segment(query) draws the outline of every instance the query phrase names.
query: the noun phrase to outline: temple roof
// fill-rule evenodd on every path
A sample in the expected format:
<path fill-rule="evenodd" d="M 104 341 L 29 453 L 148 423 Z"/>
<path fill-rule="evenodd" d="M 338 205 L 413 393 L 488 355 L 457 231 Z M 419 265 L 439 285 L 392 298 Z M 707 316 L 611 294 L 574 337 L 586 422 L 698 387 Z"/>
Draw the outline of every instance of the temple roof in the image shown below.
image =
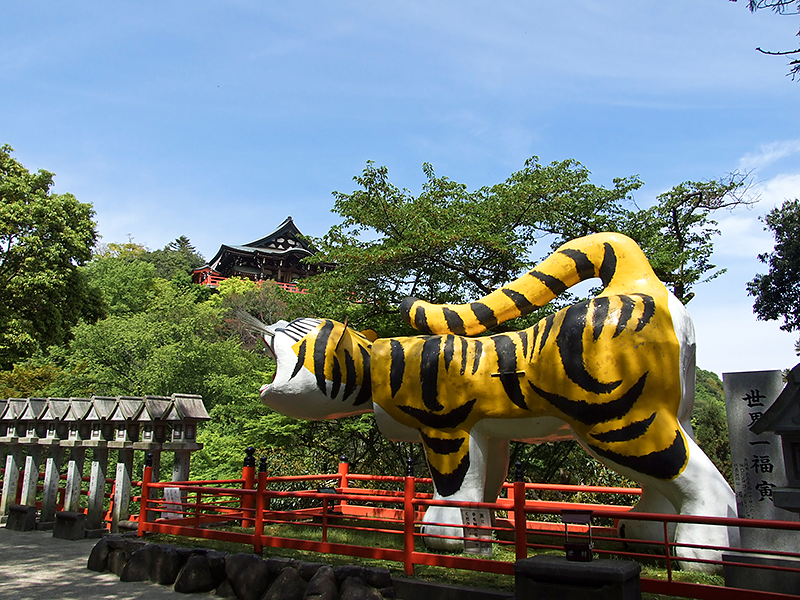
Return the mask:
<path fill-rule="evenodd" d="M 298 260 L 313 254 L 314 249 L 302 238 L 302 234 L 295 224 L 291 215 L 273 231 L 260 239 L 241 245 L 222 244 L 216 255 L 207 263 L 207 267 L 217 270 L 224 258 L 231 254 L 235 254 L 255 256 L 266 256 L 277 258 L 292 256 Z M 257 268 L 252 271 L 258 272 Z"/>

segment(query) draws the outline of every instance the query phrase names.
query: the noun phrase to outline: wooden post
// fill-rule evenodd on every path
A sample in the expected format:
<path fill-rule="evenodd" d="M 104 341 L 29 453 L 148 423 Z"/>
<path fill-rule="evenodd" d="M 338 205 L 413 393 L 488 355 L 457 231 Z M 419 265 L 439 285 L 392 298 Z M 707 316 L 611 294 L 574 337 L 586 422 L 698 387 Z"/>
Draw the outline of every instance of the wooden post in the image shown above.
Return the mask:
<path fill-rule="evenodd" d="M 250 490 L 254 489 L 255 481 L 255 457 L 254 459 L 255 448 L 250 446 L 245 449 L 246 455 L 243 462 L 242 478 L 244 490 Z M 250 495 L 243 495 L 241 499 L 242 520 L 241 525 L 243 528 L 254 527 L 254 522 L 250 515 L 255 506 L 254 498 Z"/>
<path fill-rule="evenodd" d="M 92 450 L 92 457 L 89 488 L 89 495 L 86 524 L 87 530 L 97 530 L 105 527 L 104 520 L 104 511 L 105 491 L 108 466 L 108 447 L 96 446 Z"/>
<path fill-rule="evenodd" d="M 405 575 L 413 576 L 414 572 L 413 556 L 414 550 L 414 506 L 413 502 L 415 491 L 415 480 L 413 476 L 412 465 L 412 460 L 408 458 L 407 473 L 404 482 L 404 546 L 403 550 L 404 568 Z"/>
<path fill-rule="evenodd" d="M 133 449 L 129 448 L 119 449 L 116 472 L 111 527 L 112 534 L 119 532 L 119 522 L 127 520 L 130 516 L 129 507 L 131 492 L 131 485 L 133 465 Z"/>
<path fill-rule="evenodd" d="M 25 459 L 25 464 L 21 498 L 20 504 L 27 506 L 35 506 L 40 474 L 40 467 L 43 447 L 36 445 L 30 443 L 27 447 L 27 455 Z"/>
<path fill-rule="evenodd" d="M 517 560 L 523 559 L 527 558 L 527 536 L 526 519 L 524 510 L 525 506 L 525 485 L 523 478 L 522 464 L 517 461 L 516 466 L 514 488 L 514 510 L 515 550 Z"/>
<path fill-rule="evenodd" d="M 142 478 L 142 487 L 137 535 L 142 538 L 146 531 L 146 523 L 148 519 L 149 492 L 150 494 L 149 484 L 151 483 L 153 472 L 153 453 L 147 453 L 145 460 L 145 465 Z"/>
<path fill-rule="evenodd" d="M 60 481 L 60 471 L 63 460 L 64 449 L 58 446 L 52 446 L 50 453 L 46 460 L 44 483 L 40 516 L 40 523 L 50 523 L 55 521 L 55 515 L 57 508 L 57 504 Z"/>
<path fill-rule="evenodd" d="M 74 446 L 70 448 L 70 458 L 68 464 L 67 474 L 65 486 L 64 509 L 66 511 L 76 512 L 80 511 L 80 504 L 83 468 L 85 459 L 85 447 L 79 446 Z"/>
<path fill-rule="evenodd" d="M 22 460 L 22 451 L 21 446 L 14 444 L 9 444 L 9 449 L 6 457 L 2 493 L 2 497 L 0 497 L 0 517 L 7 515 L 9 506 L 16 503 L 19 480 L 20 468 Z"/>

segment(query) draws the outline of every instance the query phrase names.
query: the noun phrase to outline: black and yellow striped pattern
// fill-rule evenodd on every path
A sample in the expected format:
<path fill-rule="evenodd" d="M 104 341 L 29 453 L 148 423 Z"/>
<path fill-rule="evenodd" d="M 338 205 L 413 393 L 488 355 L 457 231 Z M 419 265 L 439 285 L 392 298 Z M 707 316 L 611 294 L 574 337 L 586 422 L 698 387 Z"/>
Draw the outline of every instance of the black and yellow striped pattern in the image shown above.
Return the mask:
<path fill-rule="evenodd" d="M 618 234 L 602 234 L 572 241 L 522 277 L 482 299 L 466 305 L 431 305 L 412 298 L 403 303 L 404 318 L 416 328 L 441 335 L 376 341 L 372 350 L 373 364 L 391 365 L 373 374 L 373 400 L 403 424 L 420 428 L 437 485 L 443 495 L 458 489 L 469 466 L 469 431 L 482 419 L 512 419 L 551 416 L 563 419 L 593 452 L 621 466 L 662 479 L 672 479 L 682 471 L 688 459 L 687 443 L 676 418 L 681 398 L 680 349 L 668 307 L 668 293 L 635 243 Z M 461 335 L 480 333 L 503 321 L 523 315 L 546 303 L 575 283 L 598 276 L 605 287 L 599 296 L 553 314 L 528 330 L 473 339 Z"/>
<path fill-rule="evenodd" d="M 458 492 L 470 467 L 470 439 L 473 428 L 482 420 L 554 417 L 568 423 L 577 437 L 597 456 L 637 473 L 668 480 L 680 475 L 688 460 L 688 444 L 676 418 L 682 397 L 680 347 L 669 309 L 669 294 L 634 241 L 616 234 L 602 234 L 571 241 L 521 278 L 475 302 L 459 306 L 431 305 L 412 298 L 402 304 L 405 318 L 414 326 L 434 335 L 380 339 L 373 341 L 335 321 L 325 320 L 293 346 L 298 358 L 292 377 L 304 366 L 316 376 L 318 389 L 327 396 L 362 404 L 370 398 L 396 421 L 420 432 L 438 493 L 446 497 Z M 555 313 L 527 330 L 476 338 L 467 337 L 540 307 L 577 282 L 599 276 L 605 288 L 599 296 Z"/>

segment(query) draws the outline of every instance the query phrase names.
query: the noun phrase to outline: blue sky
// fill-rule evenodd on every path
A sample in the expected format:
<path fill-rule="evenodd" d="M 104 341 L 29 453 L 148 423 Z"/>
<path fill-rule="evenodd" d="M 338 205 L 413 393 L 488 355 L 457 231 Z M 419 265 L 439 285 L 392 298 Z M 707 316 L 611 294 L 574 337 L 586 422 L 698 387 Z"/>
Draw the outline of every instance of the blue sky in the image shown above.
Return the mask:
<path fill-rule="evenodd" d="M 800 197 L 800 126 L 797 119 L 800 84 L 785 76 L 787 59 L 759 55 L 756 45 L 777 51 L 796 47 L 800 19 L 746 11 L 746 3 L 723 0 L 523 2 L 263 2 L 247 1 L 27 2 L 5 1 L 0 26 L 4 47 L 0 68 L 0 143 L 9 143 L 25 167 L 56 172 L 56 192 L 69 192 L 94 205 L 103 242 L 133 240 L 156 249 L 186 234 L 207 258 L 223 243 L 244 243 L 262 237 L 290 214 L 304 233 L 320 236 L 337 221 L 331 191 L 349 192 L 368 159 L 387 166 L 393 183 L 417 193 L 423 181 L 422 162 L 432 162 L 437 172 L 475 188 L 503 181 L 534 154 L 546 163 L 573 157 L 591 169 L 594 183 L 610 186 L 613 178 L 638 174 L 646 184 L 635 197 L 641 207 L 680 181 L 717 178 L 735 170 L 750 171 L 761 200 L 755 208 L 722 215 L 715 262 L 729 273 L 698 288 L 690 307 L 698 332 L 698 365 L 719 373 L 792 367 L 797 361 L 792 349 L 796 336 L 755 320 L 744 286 L 762 268 L 754 257 L 772 246 L 757 217 L 787 198 Z"/>

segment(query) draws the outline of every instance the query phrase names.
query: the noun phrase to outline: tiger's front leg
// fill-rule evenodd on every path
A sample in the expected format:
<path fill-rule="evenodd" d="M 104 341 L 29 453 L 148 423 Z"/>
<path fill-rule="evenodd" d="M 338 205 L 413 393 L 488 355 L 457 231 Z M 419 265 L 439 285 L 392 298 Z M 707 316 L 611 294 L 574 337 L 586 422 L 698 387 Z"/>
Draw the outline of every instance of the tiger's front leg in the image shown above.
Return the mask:
<path fill-rule="evenodd" d="M 501 490 L 507 474 L 509 457 L 509 441 L 493 439 L 473 433 L 468 438 L 469 448 L 464 460 L 459 463 L 460 467 L 449 473 L 441 473 L 434 467 L 442 456 L 433 448 L 423 442 L 434 485 L 434 500 L 440 500 L 468 502 L 495 502 Z M 462 514 L 460 507 L 429 506 L 424 514 L 422 531 L 426 545 L 430 548 L 451 551 L 462 551 L 464 547 L 463 539 L 454 539 L 464 537 Z"/>

